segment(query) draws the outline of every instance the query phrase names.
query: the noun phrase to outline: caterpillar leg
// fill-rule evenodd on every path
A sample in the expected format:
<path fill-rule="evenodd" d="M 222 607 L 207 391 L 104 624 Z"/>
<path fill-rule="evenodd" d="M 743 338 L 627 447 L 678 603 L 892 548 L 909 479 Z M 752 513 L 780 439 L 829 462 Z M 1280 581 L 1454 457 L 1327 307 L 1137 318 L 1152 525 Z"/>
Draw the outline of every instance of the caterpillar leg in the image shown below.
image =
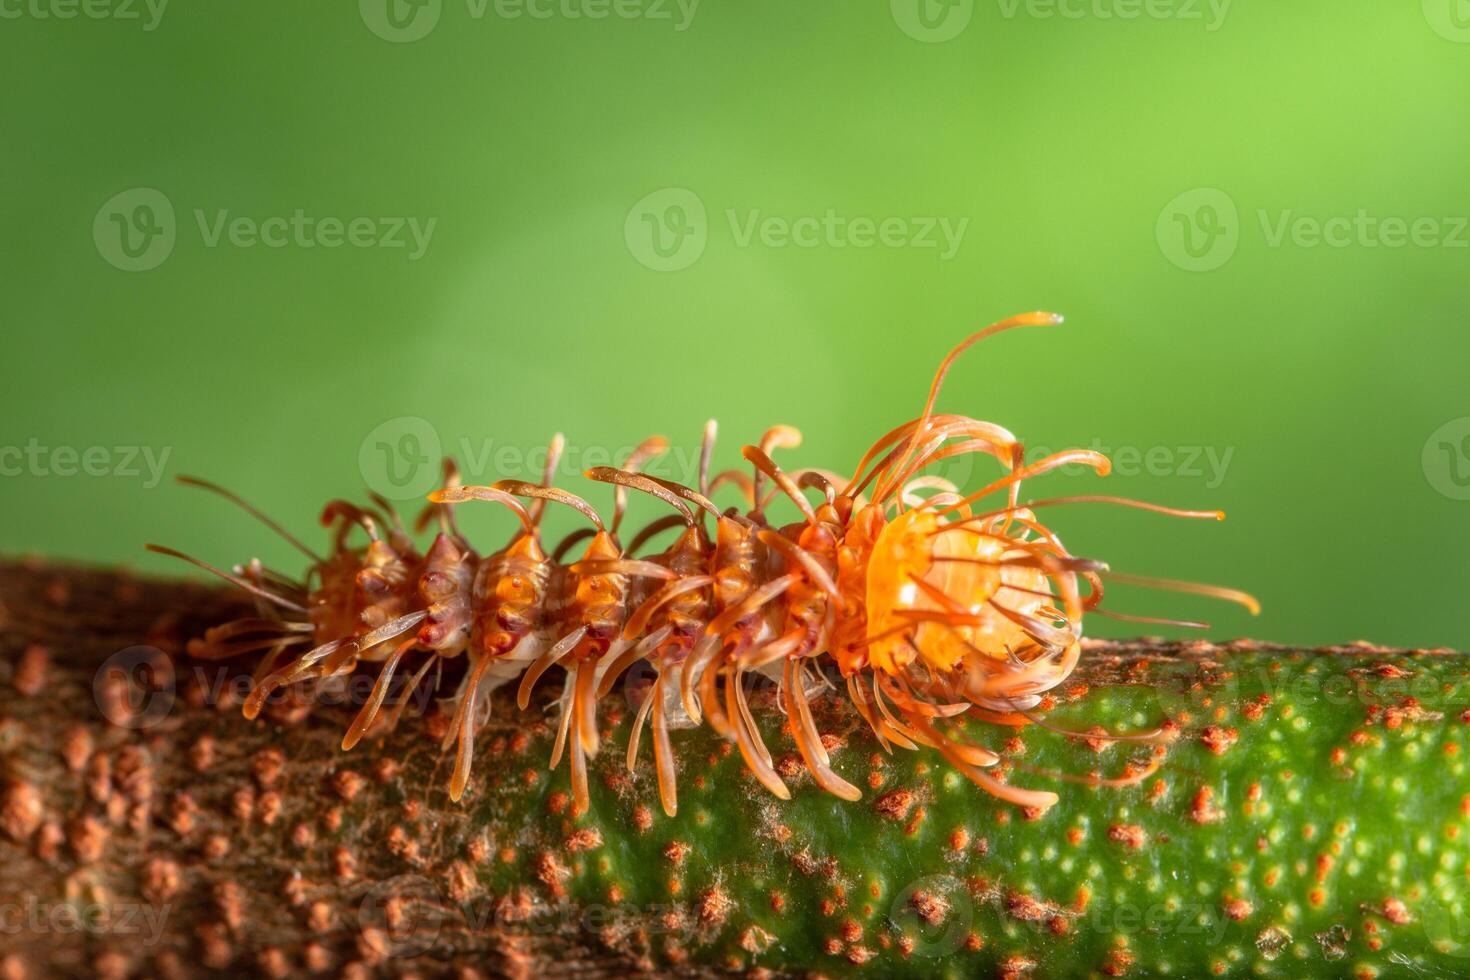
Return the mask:
<path fill-rule="evenodd" d="M 888 727 L 875 715 L 873 701 L 861 684 L 857 674 L 847 676 L 846 680 L 850 701 L 878 740 L 885 752 L 892 753 L 892 743 L 898 743 L 902 748 L 915 749 L 915 745 L 904 738 L 894 739 L 890 737 Z"/>
<path fill-rule="evenodd" d="M 707 655 L 705 651 L 719 642 L 717 637 L 703 637 L 684 660 L 679 676 L 679 690 L 685 712 L 696 726 L 704 723 L 699 699 L 694 690 L 694 682 L 701 668 L 701 664 Z"/>
<path fill-rule="evenodd" d="M 570 741 L 571 767 L 571 783 L 573 798 L 573 815 L 580 815 L 587 812 L 590 804 L 587 770 L 587 757 L 597 752 L 597 734 L 595 728 L 595 689 L 593 685 L 594 664 L 581 662 L 573 666 L 567 684 L 573 693 L 568 706 L 572 730 Z"/>
<path fill-rule="evenodd" d="M 247 720 L 257 717 L 267 698 L 279 688 L 309 677 L 323 677 L 330 676 L 348 667 L 357 656 L 418 626 L 427 615 L 427 611 L 419 611 L 392 620 L 362 636 L 333 641 L 309 651 L 294 663 L 268 675 L 257 684 L 245 701 L 243 711 Z"/>
<path fill-rule="evenodd" d="M 494 658 L 478 655 L 471 669 L 463 695 L 459 703 L 452 726 L 457 733 L 458 744 L 454 769 L 451 779 L 449 791 L 451 800 L 458 802 L 468 783 L 473 756 L 475 732 L 474 723 L 474 709 L 480 682 Z"/>
<path fill-rule="evenodd" d="M 403 712 L 410 701 L 413 694 L 419 687 L 430 668 L 442 662 L 438 655 L 429 657 L 411 677 L 387 715 L 385 721 L 385 730 L 390 732 L 395 730 Z"/>
<path fill-rule="evenodd" d="M 737 725 L 742 723 L 757 753 L 767 766 L 773 765 L 772 757 L 761 735 L 749 705 L 744 683 L 747 671 L 737 662 L 731 667 L 726 679 L 727 685 L 732 685 L 739 714 Z"/>
<path fill-rule="evenodd" d="M 963 745 L 952 740 L 933 727 L 928 720 L 918 716 L 911 716 L 911 721 L 959 771 L 993 796 L 1020 806 L 1029 808 L 1048 809 L 1059 800 L 1058 794 L 1049 791 L 1025 789 L 1005 783 L 986 773 L 972 761 L 974 754 L 965 750 L 976 747 Z"/>
<path fill-rule="evenodd" d="M 618 680 L 634 663 L 645 658 L 667 640 L 673 631 L 672 625 L 666 625 L 635 644 L 628 644 L 620 653 L 618 644 L 614 644 L 604 662 L 608 665 L 601 671 L 597 694 L 599 698 L 606 696 L 616 684 Z"/>
<path fill-rule="evenodd" d="M 369 729 L 379 713 L 397 667 L 403 656 L 418 643 L 417 636 L 409 638 L 396 646 L 382 666 L 369 698 L 347 731 L 341 744 L 342 750 L 349 750 L 355 746 Z"/>
<path fill-rule="evenodd" d="M 790 792 L 770 763 L 769 754 L 747 728 L 746 715 L 742 713 L 739 672 L 725 679 L 726 720 L 733 732 L 738 747 L 747 766 L 761 784 L 780 799 L 790 800 Z"/>
<path fill-rule="evenodd" d="M 653 707 L 654 699 L 652 692 L 645 695 L 644 702 L 640 706 L 630 729 L 629 740 L 626 755 L 626 765 L 629 772 L 633 773 L 636 768 L 636 761 L 641 742 L 641 735 Z"/>
<path fill-rule="evenodd" d="M 665 675 L 661 673 L 654 686 L 653 695 L 654 703 L 653 718 L 654 749 L 661 804 L 668 817 L 676 816 L 678 810 L 676 773 L 673 748 L 670 739 L 666 700 Z"/>
<path fill-rule="evenodd" d="M 776 662 L 790 658 L 797 652 L 807 635 L 805 629 L 792 629 L 774 641 L 754 649 L 745 654 L 740 662 L 744 670 L 758 670 Z"/>
<path fill-rule="evenodd" d="M 275 668 L 276 662 L 289 646 L 283 642 L 270 648 L 263 657 L 252 672 L 250 680 L 252 688 L 256 685 Z"/>
<path fill-rule="evenodd" d="M 714 584 L 714 577 L 706 575 L 686 577 L 670 583 L 662 587 L 640 605 L 629 618 L 623 634 L 626 639 L 642 635 L 656 612 L 667 603 L 687 592 L 707 587 Z"/>
<path fill-rule="evenodd" d="M 330 658 L 339 663 L 350 657 L 357 651 L 356 640 L 349 638 L 329 642 L 309 651 L 296 661 L 267 675 L 257 683 L 245 700 L 242 710 L 245 718 L 253 720 L 258 716 L 268 698 L 277 690 L 317 672 L 320 664 Z"/>
<path fill-rule="evenodd" d="M 735 730 L 730 721 L 730 717 L 722 707 L 722 700 L 719 690 L 720 677 L 724 670 L 723 665 L 718 662 L 718 651 L 706 660 L 699 678 L 699 697 L 697 702 L 711 728 L 725 738 L 733 740 L 736 736 Z"/>
<path fill-rule="evenodd" d="M 861 791 L 837 775 L 830 767 L 830 758 L 816 729 L 805 690 L 805 668 L 801 661 L 789 658 L 785 664 L 782 691 L 798 748 L 808 769 L 818 784 L 826 791 L 846 800 L 855 801 L 862 797 Z"/>
<path fill-rule="evenodd" d="M 600 740 L 596 724 L 596 712 L 597 702 L 595 682 L 596 678 L 595 663 L 583 660 L 575 666 L 569 682 L 574 686 L 574 709 L 577 714 L 577 729 L 581 748 L 588 757 L 595 757 L 600 747 Z"/>
<path fill-rule="evenodd" d="M 923 744 L 934 748 L 932 741 L 921 733 L 908 726 L 894 714 L 883 697 L 879 678 L 876 674 L 872 679 L 871 688 L 873 701 L 889 738 L 911 749 Z"/>
<path fill-rule="evenodd" d="M 580 816 L 588 811 L 590 804 L 586 760 L 582 739 L 579 732 L 571 738 L 571 785 L 573 797 L 572 812 L 574 816 Z"/>
<path fill-rule="evenodd" d="M 568 682 L 564 687 L 558 701 L 559 710 L 557 735 L 554 745 L 548 768 L 554 771 L 558 766 L 566 747 L 574 714 L 571 704 L 571 700 L 574 690 L 574 686 Z"/>
<path fill-rule="evenodd" d="M 526 710 L 529 704 L 530 696 L 536 684 L 548 669 L 566 657 L 582 639 L 587 630 L 587 626 L 581 626 L 560 640 L 542 655 L 535 659 L 525 672 L 518 689 L 517 702 L 520 710 Z"/>

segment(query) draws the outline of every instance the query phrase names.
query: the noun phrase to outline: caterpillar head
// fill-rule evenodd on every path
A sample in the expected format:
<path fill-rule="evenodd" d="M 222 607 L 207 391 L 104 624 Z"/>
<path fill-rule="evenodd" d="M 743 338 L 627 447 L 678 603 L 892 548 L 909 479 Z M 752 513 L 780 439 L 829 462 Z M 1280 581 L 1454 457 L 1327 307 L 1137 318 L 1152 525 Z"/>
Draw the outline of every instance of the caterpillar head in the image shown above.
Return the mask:
<path fill-rule="evenodd" d="M 1035 524 L 1026 510 L 978 523 L 963 519 L 946 521 L 928 507 L 906 510 L 885 524 L 875 539 L 868 564 L 865 594 L 871 664 L 877 669 L 893 675 L 917 661 L 930 670 L 949 674 L 962 666 L 1001 670 L 1071 646 L 1081 635 L 1081 609 L 1072 573 L 1050 565 L 1042 543 L 1024 522 Z"/>

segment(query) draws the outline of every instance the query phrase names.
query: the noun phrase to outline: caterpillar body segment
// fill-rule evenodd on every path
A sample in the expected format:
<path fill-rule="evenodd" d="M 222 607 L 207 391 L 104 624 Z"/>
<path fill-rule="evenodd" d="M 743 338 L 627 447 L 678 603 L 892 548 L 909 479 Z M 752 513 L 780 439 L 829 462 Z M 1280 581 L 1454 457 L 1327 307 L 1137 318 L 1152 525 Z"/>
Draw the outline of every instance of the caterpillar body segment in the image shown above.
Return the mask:
<path fill-rule="evenodd" d="M 778 425 L 741 451 L 752 471 L 710 472 L 716 426 L 706 426 L 694 488 L 639 472 L 669 446 L 660 436 L 645 440 L 615 467 L 595 467 L 583 475 L 614 490 L 610 523 L 586 499 L 553 484 L 564 441 L 555 436 L 540 483 L 506 479 L 484 486 L 465 486 L 451 463 L 414 527 L 439 526 L 422 554 L 387 501 L 374 497 L 368 507 L 333 500 L 321 513 L 332 547 L 321 557 L 240 498 L 202 480 L 182 480 L 235 501 L 309 557 L 309 571 L 298 581 L 251 562 L 228 573 L 156 545 L 220 575 L 253 596 L 257 615 L 216 626 L 189 647 L 199 659 L 255 658 L 254 683 L 243 710 L 252 719 L 281 688 L 365 669 L 378 672 L 370 693 L 345 733 L 343 749 L 396 724 L 415 691 L 426 683 L 454 704 L 445 746 L 455 748 L 448 793 L 458 801 L 473 780 L 476 736 L 493 690 L 510 683 L 522 711 L 548 674 L 562 676 L 552 768 L 568 759 L 575 812 L 589 807 L 588 761 L 602 750 L 596 705 L 640 662 L 650 673 L 624 754 L 627 767 L 637 768 L 643 732 L 649 731 L 661 808 L 677 813 L 677 729 L 706 723 L 735 745 L 756 781 L 780 799 L 792 794 L 759 730 L 748 690 L 752 679 L 769 681 L 804 768 L 821 790 L 851 801 L 863 793 L 838 773 L 817 724 L 811 697 L 834 684 L 846 693 L 886 751 L 933 747 L 963 774 L 996 796 L 1024 807 L 1045 808 L 1056 793 L 1013 785 L 997 769 L 1001 756 L 954 727 L 967 718 L 1003 727 L 1047 723 L 1036 713 L 1078 665 L 1086 613 L 1199 628 L 1206 625 L 1103 609 L 1105 582 L 1209 595 L 1258 610 L 1254 598 L 1231 589 L 1111 573 L 1106 563 L 1072 554 L 1040 516 L 1064 505 L 1106 504 L 1186 518 L 1220 519 L 1219 511 L 1178 509 L 1102 494 L 1023 500 L 1023 483 L 1072 464 L 1107 475 L 1109 459 L 1089 450 L 1068 450 L 1028 462 L 1022 442 L 1001 425 L 934 410 L 945 375 L 959 356 L 980 339 L 1019 327 L 1056 325 L 1060 317 L 1036 312 L 993 324 L 959 343 L 941 363 L 920 414 L 876 439 L 848 478 L 820 469 L 783 470 L 774 455 L 801 446 L 800 433 Z M 503 549 L 481 556 L 458 530 L 453 511 L 465 503 L 490 503 L 512 512 L 518 529 Z M 988 460 L 996 475 L 976 490 L 956 486 L 927 470 L 962 455 Z M 621 532 L 629 492 L 655 498 L 670 511 L 623 543 Z M 540 522 L 549 503 L 571 509 L 588 523 L 547 553 Z M 1152 769 L 1132 763 L 1122 777 L 1076 777 L 1095 785 L 1125 785 Z M 744 505 L 722 509 L 713 498 L 728 486 Z M 774 524 L 771 512 L 787 506 L 798 519 Z M 669 530 L 677 533 L 660 552 L 647 547 Z M 1146 742 L 1158 733 L 1101 737 Z"/>

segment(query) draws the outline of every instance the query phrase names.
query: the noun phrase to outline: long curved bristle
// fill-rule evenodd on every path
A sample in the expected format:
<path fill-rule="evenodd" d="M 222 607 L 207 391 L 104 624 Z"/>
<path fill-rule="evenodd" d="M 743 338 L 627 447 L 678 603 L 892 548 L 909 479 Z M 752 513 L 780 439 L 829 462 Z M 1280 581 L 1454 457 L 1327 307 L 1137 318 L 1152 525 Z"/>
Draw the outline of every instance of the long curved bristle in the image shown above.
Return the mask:
<path fill-rule="evenodd" d="M 169 556 L 185 561 L 213 574 L 245 591 L 292 611 L 306 613 L 306 608 L 203 561 L 172 548 L 151 543 L 144 545 L 148 551 Z"/>
<path fill-rule="evenodd" d="M 1241 605 L 1253 615 L 1259 615 L 1261 608 L 1259 601 L 1253 596 L 1243 591 L 1201 583 L 1108 571 L 1101 573 L 1104 580 L 1120 584 L 1200 595 L 1219 599 Z"/>

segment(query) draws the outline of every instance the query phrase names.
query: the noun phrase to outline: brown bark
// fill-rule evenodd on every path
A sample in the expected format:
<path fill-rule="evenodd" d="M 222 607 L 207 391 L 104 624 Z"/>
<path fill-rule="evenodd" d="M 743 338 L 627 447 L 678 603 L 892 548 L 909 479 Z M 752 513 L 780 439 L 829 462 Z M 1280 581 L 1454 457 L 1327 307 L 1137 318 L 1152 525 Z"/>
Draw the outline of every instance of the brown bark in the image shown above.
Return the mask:
<path fill-rule="evenodd" d="M 279 724 L 244 724 L 232 688 L 208 695 L 226 675 L 183 657 L 183 642 L 201 628 L 240 610 L 227 592 L 190 583 L 141 579 L 122 573 L 28 562 L 0 567 L 0 978 L 58 976 L 189 976 L 220 971 L 267 975 L 627 975 L 634 966 L 564 929 L 518 932 L 493 923 L 449 937 L 452 954 L 391 959 L 386 937 L 405 874 L 428 877 L 461 875 L 474 845 L 457 854 L 444 851 L 467 816 L 458 810 L 436 810 L 426 791 L 439 758 L 419 736 L 364 744 L 350 756 L 339 751 L 341 724 L 297 723 L 287 741 Z M 160 681 L 152 696 L 123 680 L 119 670 Z"/>
<path fill-rule="evenodd" d="M 362 744 L 349 755 L 338 750 L 342 722 L 278 709 L 274 724 L 246 724 L 238 712 L 238 686 L 219 688 L 229 673 L 187 661 L 183 641 L 240 608 L 228 592 L 191 583 L 144 580 L 123 573 L 33 563 L 0 564 L 0 922 L 0 979 L 61 975 L 185 976 L 218 971 L 272 975 L 628 975 L 638 964 L 573 928 L 522 930 L 495 920 L 439 938 L 431 954 L 392 958 L 383 932 L 406 912 L 400 886 L 408 874 L 435 881 L 434 891 L 453 895 L 488 856 L 465 811 L 429 789 L 442 783 L 447 763 L 436 745 L 420 732 Z M 1163 654 L 1142 644 L 1111 646 L 1132 660 Z M 156 688 L 148 698 L 122 677 L 149 678 Z M 1221 649 L 1196 643 L 1185 654 L 1207 660 Z M 1081 677 L 1097 682 L 1116 660 Z"/>

